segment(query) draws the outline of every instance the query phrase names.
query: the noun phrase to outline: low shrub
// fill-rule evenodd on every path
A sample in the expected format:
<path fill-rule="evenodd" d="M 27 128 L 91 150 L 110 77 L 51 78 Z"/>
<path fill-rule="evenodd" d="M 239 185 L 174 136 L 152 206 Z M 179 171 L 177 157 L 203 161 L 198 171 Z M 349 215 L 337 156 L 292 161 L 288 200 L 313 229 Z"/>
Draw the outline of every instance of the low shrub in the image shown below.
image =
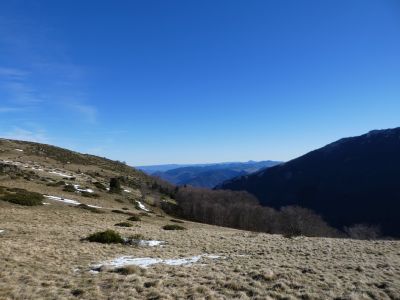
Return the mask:
<path fill-rule="evenodd" d="M 63 189 L 63 191 L 70 192 L 76 192 L 76 190 L 74 186 L 72 185 L 65 185 Z"/>
<path fill-rule="evenodd" d="M 134 206 L 136 210 L 141 210 L 141 209 L 140 205 L 138 201 L 135 201 Z"/>
<path fill-rule="evenodd" d="M 141 234 L 135 234 L 133 235 L 128 237 L 125 242 L 126 244 L 134 246 L 139 246 L 142 240 L 145 240 L 145 237 Z"/>
<path fill-rule="evenodd" d="M 186 230 L 186 228 L 182 226 L 174 224 L 167 224 L 169 225 L 164 225 L 162 228 L 165 230 Z"/>
<path fill-rule="evenodd" d="M 65 182 L 66 181 L 59 181 L 57 182 L 52 182 L 47 184 L 47 186 L 53 187 L 57 187 L 66 185 Z"/>
<path fill-rule="evenodd" d="M 95 193 L 91 193 L 86 191 L 82 191 L 81 194 L 83 197 L 94 198 L 99 198 L 100 196 L 99 194 Z"/>
<path fill-rule="evenodd" d="M 176 219 L 170 219 L 171 222 L 180 223 L 184 223 L 184 221 Z"/>
<path fill-rule="evenodd" d="M 116 224 L 115 225 L 115 226 L 124 227 L 131 227 L 134 225 L 128 222 L 121 222 Z"/>
<path fill-rule="evenodd" d="M 146 270 L 138 266 L 133 265 L 129 265 L 129 266 L 120 267 L 114 270 L 114 272 L 123 275 L 139 274 L 143 274 L 145 271 Z"/>
<path fill-rule="evenodd" d="M 104 213 L 103 211 L 97 208 L 89 206 L 85 204 L 80 204 L 75 207 L 83 209 L 90 211 L 94 213 Z"/>
<path fill-rule="evenodd" d="M 130 235 L 129 240 L 134 240 L 138 241 L 139 240 L 143 240 L 145 239 L 144 235 L 140 234 L 135 234 L 131 236 Z"/>
<path fill-rule="evenodd" d="M 79 297 L 83 295 L 84 293 L 85 292 L 81 289 L 75 289 L 71 291 L 71 294 L 76 297 Z"/>
<path fill-rule="evenodd" d="M 127 213 L 121 210 L 115 209 L 111 211 L 114 213 L 123 214 L 125 214 Z"/>
<path fill-rule="evenodd" d="M 93 182 L 94 186 L 100 190 L 105 190 L 103 191 L 107 190 L 106 187 L 106 186 L 99 182 L 94 182 L 94 184 Z"/>
<path fill-rule="evenodd" d="M 130 221 L 136 221 L 134 222 L 138 221 L 141 221 L 141 219 L 139 215 L 133 215 L 127 219 Z"/>
<path fill-rule="evenodd" d="M 42 200 L 43 202 L 44 196 L 38 193 L 32 192 L 20 189 L 16 192 L 10 193 L 6 193 L 6 194 L 0 197 L 1 200 L 20 205 L 28 206 L 32 206 L 43 205 Z"/>
<path fill-rule="evenodd" d="M 123 244 L 124 240 L 119 233 L 114 231 L 115 230 L 106 230 L 106 231 L 94 233 L 90 235 L 85 239 L 90 242 L 94 242 L 106 244 Z"/>
<path fill-rule="evenodd" d="M 120 180 L 117 178 L 111 178 L 110 181 L 110 188 L 109 193 L 116 193 L 118 194 L 122 192 L 121 183 L 120 185 Z"/>
<path fill-rule="evenodd" d="M 355 239 L 366 240 L 370 240 L 377 239 L 381 237 L 381 231 L 379 227 L 379 226 L 370 225 L 364 224 L 356 224 L 354 225 L 349 227 L 345 227 L 344 230 L 345 232 L 350 238 Z"/>

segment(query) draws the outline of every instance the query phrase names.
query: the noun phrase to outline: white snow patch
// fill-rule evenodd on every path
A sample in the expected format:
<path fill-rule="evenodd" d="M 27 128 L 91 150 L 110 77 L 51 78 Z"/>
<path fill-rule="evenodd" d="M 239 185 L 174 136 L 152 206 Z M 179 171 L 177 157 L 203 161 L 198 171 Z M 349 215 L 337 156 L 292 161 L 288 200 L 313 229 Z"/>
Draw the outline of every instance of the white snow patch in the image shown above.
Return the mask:
<path fill-rule="evenodd" d="M 132 191 L 125 189 L 123 191 L 128 193 L 132 193 L 130 192 Z"/>
<path fill-rule="evenodd" d="M 75 176 L 71 176 L 67 174 L 56 171 L 50 171 L 49 173 L 57 175 L 62 177 L 71 178 Z"/>
<path fill-rule="evenodd" d="M 6 230 L 0 230 L 0 233 L 2 233 Z"/>
<path fill-rule="evenodd" d="M 76 190 L 80 192 L 84 192 L 93 193 L 95 192 L 91 189 L 89 187 L 88 189 L 84 189 L 80 188 L 80 186 L 76 184 L 74 185 L 73 185 Z"/>
<path fill-rule="evenodd" d="M 63 198 L 61 197 L 48 195 L 44 195 L 47 199 L 62 202 L 68 204 L 74 205 L 78 205 L 81 204 L 81 203 L 75 200 Z M 87 206 L 95 208 L 101 208 L 103 207 L 87 204 Z"/>
<path fill-rule="evenodd" d="M 92 205 L 86 205 L 93 208 L 101 208 L 103 207 Z"/>
<path fill-rule="evenodd" d="M 165 242 L 164 241 L 152 240 L 140 240 L 139 242 L 138 240 L 138 245 L 141 246 L 146 246 L 153 247 L 165 244 Z"/>
<path fill-rule="evenodd" d="M 15 151 L 23 152 L 23 150 L 21 149 L 15 149 Z"/>
<path fill-rule="evenodd" d="M 92 273 L 97 272 L 99 268 L 103 266 L 107 266 L 117 268 L 130 265 L 134 265 L 145 268 L 155 264 L 164 264 L 172 266 L 191 265 L 198 262 L 203 257 L 212 259 L 216 259 L 221 256 L 216 255 L 212 255 L 204 254 L 190 257 L 173 259 L 169 259 L 151 258 L 147 257 L 143 258 L 136 258 L 129 256 L 125 256 L 119 257 L 113 260 L 109 261 L 93 266 L 91 270 Z"/>
<path fill-rule="evenodd" d="M 136 201 L 138 204 L 139 208 L 145 211 L 149 212 L 149 210 L 143 205 L 144 204 L 139 201 Z"/>
<path fill-rule="evenodd" d="M 43 196 L 51 200 L 58 201 L 68 204 L 77 205 L 81 204 L 78 201 L 70 199 L 66 199 L 61 197 L 55 196 L 45 195 Z"/>
<path fill-rule="evenodd" d="M 43 201 L 43 205 L 50 205 L 50 203 L 44 202 Z"/>

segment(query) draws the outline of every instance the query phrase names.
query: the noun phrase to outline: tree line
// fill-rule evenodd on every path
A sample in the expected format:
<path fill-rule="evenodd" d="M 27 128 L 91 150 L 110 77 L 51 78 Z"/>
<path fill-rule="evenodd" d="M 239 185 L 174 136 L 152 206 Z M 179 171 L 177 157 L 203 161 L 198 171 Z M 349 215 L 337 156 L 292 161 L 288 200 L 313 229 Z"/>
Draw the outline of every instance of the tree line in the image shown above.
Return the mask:
<path fill-rule="evenodd" d="M 161 207 L 168 213 L 193 221 L 214 225 L 274 234 L 282 234 L 286 236 L 294 236 L 298 235 L 313 236 L 337 237 L 342 235 L 339 231 L 328 225 L 321 216 L 308 209 L 296 206 L 291 206 L 283 207 L 279 210 L 269 207 L 261 206 L 255 196 L 243 191 L 219 190 L 212 190 L 187 186 L 178 187 L 157 178 L 151 185 L 151 190 L 157 190 L 161 193 L 175 200 L 176 204 L 160 200 Z"/>

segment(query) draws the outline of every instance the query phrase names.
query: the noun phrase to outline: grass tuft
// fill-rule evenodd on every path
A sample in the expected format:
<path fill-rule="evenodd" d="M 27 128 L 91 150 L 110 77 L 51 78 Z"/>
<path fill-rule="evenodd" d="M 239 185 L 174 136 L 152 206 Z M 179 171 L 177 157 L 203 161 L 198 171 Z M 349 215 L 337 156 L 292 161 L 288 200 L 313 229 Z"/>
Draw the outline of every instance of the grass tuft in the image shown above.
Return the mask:
<path fill-rule="evenodd" d="M 132 221 L 136 222 L 137 221 L 141 221 L 141 219 L 139 215 L 133 215 L 127 219 L 130 221 Z"/>
<path fill-rule="evenodd" d="M 170 219 L 171 222 L 180 223 L 186 223 L 184 221 L 176 219 Z"/>
<path fill-rule="evenodd" d="M 94 242 L 106 244 L 115 244 L 124 243 L 124 240 L 119 233 L 118 233 L 113 230 L 106 230 L 106 231 L 94 233 L 90 235 L 85 239 L 90 242 Z"/>
<path fill-rule="evenodd" d="M 134 225 L 128 222 L 121 222 L 116 224 L 115 225 L 115 226 L 124 227 L 131 227 Z"/>
<path fill-rule="evenodd" d="M 141 268 L 138 266 L 132 265 L 128 265 L 130 266 L 126 266 L 115 269 L 114 272 L 123 275 L 127 275 L 138 274 L 140 275 L 144 273 L 145 271 L 145 269 Z"/>
<path fill-rule="evenodd" d="M 186 228 L 182 226 L 174 224 L 169 224 L 162 227 L 165 230 L 186 230 Z"/>
<path fill-rule="evenodd" d="M 63 189 L 63 191 L 70 192 L 76 192 L 76 190 L 74 186 L 72 185 L 65 185 Z"/>
<path fill-rule="evenodd" d="M 104 213 L 103 211 L 97 208 L 89 206 L 85 204 L 80 204 L 75 207 L 79 208 L 84 209 L 94 213 Z"/>

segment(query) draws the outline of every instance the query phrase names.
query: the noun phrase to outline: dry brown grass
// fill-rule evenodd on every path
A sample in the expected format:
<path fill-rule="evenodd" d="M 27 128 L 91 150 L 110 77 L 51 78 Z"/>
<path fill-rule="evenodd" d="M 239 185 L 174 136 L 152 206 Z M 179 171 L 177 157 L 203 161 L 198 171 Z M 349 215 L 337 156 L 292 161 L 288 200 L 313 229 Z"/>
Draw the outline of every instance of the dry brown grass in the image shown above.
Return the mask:
<path fill-rule="evenodd" d="M 123 216 L 111 213 L 93 214 L 58 203 L 40 207 L 22 207 L 0 202 L 0 229 L 5 229 L 0 238 L 0 250 L 3 262 L 0 266 L 0 299 L 72 299 L 74 293 L 85 299 L 146 299 L 153 295 L 163 299 L 188 298 L 201 299 L 207 297 L 230 299 L 254 299 L 279 298 L 332 299 L 339 297 L 346 299 L 395 299 L 400 293 L 400 242 L 388 241 L 365 241 L 300 237 L 290 240 L 277 235 L 259 234 L 255 235 L 247 232 L 187 222 L 188 230 L 183 232 L 165 231 L 160 228 L 165 221 L 154 216 L 131 228 L 118 228 L 121 234 L 128 236 L 138 233 L 168 242 L 167 246 L 151 248 L 122 245 L 105 245 L 79 241 L 92 232 L 104 230 L 123 220 Z M 90 265 L 124 255 L 139 257 L 175 258 L 195 255 L 209 253 L 222 255 L 224 259 L 214 260 L 204 258 L 201 263 L 187 267 L 175 267 L 163 265 L 155 265 L 143 272 L 133 266 L 116 272 L 112 270 L 93 274 L 89 273 Z"/>
<path fill-rule="evenodd" d="M 166 241 L 164 247 L 136 247 L 119 244 L 103 244 L 84 242 L 80 240 L 94 232 L 115 228 L 114 224 L 125 221 L 127 215 L 111 213 L 111 209 L 121 209 L 121 204 L 115 201 L 115 196 L 99 191 L 100 198 L 88 199 L 77 194 L 72 197 L 82 203 L 102 206 L 105 213 L 96 214 L 53 201 L 48 205 L 33 207 L 24 207 L 0 201 L 0 229 L 5 230 L 0 236 L 0 299 L 183 299 L 400 299 L 400 241 L 365 241 L 345 239 L 312 238 L 298 237 L 289 240 L 279 235 L 259 234 L 184 221 L 187 231 L 166 231 L 161 228 L 168 223 L 170 217 L 160 218 L 150 214 L 132 227 L 118 227 L 118 232 L 125 237 L 141 234 L 152 239 Z M 125 267 L 117 270 L 105 269 L 96 274 L 89 273 L 90 266 L 120 256 L 163 258 L 175 258 L 199 255 L 206 253 L 220 255 L 221 259 L 203 258 L 200 263 L 189 266 L 154 265 L 145 270 L 135 267 Z M 62 187 L 51 187 L 36 181 L 17 180 L 4 177 L 0 179 L 0 185 L 23 188 L 33 191 L 72 198 L 71 193 L 62 192 Z M 92 166 L 80 167 L 82 172 L 86 170 L 102 172 L 100 168 Z M 77 184 L 86 185 L 86 179 L 77 177 Z M 19 153 L 2 153 L 9 158 L 11 154 L 21 157 Z M 63 166 L 72 171 L 79 166 Z M 30 160 L 34 158 L 23 157 L 19 159 Z M 55 163 L 43 160 L 43 164 Z"/>

